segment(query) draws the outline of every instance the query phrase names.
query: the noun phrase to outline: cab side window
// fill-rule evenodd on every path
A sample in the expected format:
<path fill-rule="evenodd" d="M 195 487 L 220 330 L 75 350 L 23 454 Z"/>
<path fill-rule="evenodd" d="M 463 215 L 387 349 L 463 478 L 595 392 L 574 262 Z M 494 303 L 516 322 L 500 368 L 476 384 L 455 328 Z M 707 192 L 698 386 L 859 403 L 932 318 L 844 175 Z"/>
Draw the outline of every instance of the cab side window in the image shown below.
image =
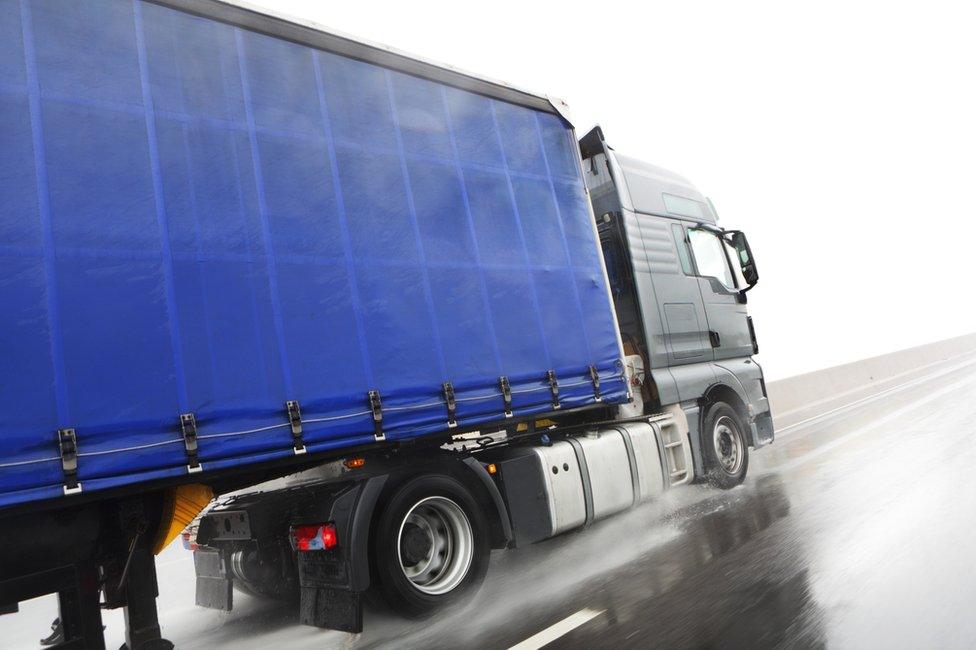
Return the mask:
<path fill-rule="evenodd" d="M 693 255 L 698 269 L 699 275 L 707 277 L 715 277 L 728 289 L 734 291 L 737 287 L 723 244 L 716 234 L 703 229 L 688 229 L 689 240 Z"/>

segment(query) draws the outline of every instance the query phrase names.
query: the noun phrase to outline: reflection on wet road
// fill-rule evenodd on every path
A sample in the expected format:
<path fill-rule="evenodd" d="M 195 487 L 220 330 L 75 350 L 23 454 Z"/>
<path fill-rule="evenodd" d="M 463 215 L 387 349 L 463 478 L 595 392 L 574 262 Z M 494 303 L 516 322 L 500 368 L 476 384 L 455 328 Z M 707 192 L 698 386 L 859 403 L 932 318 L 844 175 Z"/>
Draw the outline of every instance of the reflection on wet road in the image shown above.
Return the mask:
<path fill-rule="evenodd" d="M 586 603 L 607 612 L 559 639 L 560 646 L 615 647 L 662 645 L 669 647 L 973 647 L 976 643 L 976 619 L 970 614 L 976 593 L 976 542 L 972 536 L 976 502 L 976 370 L 970 366 L 910 390 L 882 398 L 847 414 L 797 430 L 756 455 L 750 482 L 725 496 L 706 497 L 700 504 L 715 503 L 711 513 L 676 517 L 674 524 L 682 532 L 672 545 L 645 555 L 619 575 L 618 592 Z"/>
<path fill-rule="evenodd" d="M 404 621 L 374 608 L 367 609 L 365 634 L 353 636 L 298 626 L 293 610 L 241 596 L 234 612 L 223 614 L 194 608 L 192 560 L 182 549 L 168 549 L 160 559 L 160 604 L 164 631 L 180 648 L 355 647 L 509 647 L 529 639 L 528 648 L 550 640 L 554 647 L 976 647 L 976 538 L 976 365 L 967 365 L 791 428 L 771 446 L 753 454 L 747 483 L 727 493 L 697 486 L 579 532 L 522 549 L 495 553 L 485 586 L 470 606 L 423 623 Z M 109 614 L 109 648 L 121 643 L 121 621 Z M 46 625 L 44 611 L 28 639 L 37 639 Z"/>

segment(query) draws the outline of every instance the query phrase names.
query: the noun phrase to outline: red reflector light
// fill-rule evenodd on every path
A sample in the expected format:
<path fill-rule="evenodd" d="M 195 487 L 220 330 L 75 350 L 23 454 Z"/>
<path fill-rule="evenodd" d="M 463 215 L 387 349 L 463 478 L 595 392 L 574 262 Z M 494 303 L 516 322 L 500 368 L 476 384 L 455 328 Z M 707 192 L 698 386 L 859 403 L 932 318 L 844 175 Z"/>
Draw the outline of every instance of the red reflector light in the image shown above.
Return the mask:
<path fill-rule="evenodd" d="M 338 540 L 335 525 L 331 523 L 323 524 L 309 524 L 292 526 L 290 531 L 293 548 L 299 551 L 306 551 L 329 550 L 337 546 Z"/>
<path fill-rule="evenodd" d="M 184 532 L 181 536 L 184 549 L 192 551 L 198 550 L 199 546 L 189 532 Z"/>

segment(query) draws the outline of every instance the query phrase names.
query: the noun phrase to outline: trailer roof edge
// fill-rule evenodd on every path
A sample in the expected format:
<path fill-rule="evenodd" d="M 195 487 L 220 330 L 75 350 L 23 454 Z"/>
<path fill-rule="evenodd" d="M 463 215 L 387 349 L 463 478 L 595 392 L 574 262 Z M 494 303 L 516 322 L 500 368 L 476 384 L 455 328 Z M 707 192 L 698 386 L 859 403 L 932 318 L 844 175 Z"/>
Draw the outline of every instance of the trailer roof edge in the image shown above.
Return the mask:
<path fill-rule="evenodd" d="M 380 44 L 371 42 L 327 28 L 319 24 L 279 13 L 236 0 L 146 0 L 153 3 L 311 47 L 375 64 L 397 71 L 420 77 L 493 98 L 562 116 L 565 109 L 555 106 L 547 96 L 530 92 L 507 83 L 464 71 L 447 64 L 432 61 Z"/>

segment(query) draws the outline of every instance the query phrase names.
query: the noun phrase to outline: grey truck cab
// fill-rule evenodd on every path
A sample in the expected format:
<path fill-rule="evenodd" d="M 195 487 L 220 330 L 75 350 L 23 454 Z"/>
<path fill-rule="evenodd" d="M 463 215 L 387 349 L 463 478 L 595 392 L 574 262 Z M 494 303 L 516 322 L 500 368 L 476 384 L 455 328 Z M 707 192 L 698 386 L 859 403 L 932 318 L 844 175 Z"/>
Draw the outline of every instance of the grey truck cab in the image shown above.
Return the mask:
<path fill-rule="evenodd" d="M 713 204 L 685 179 L 669 171 L 620 154 L 607 145 L 602 130 L 597 126 L 580 141 L 584 174 L 597 224 L 625 353 L 642 366 L 642 396 L 649 412 L 679 405 L 687 420 L 696 476 L 711 475 L 718 483 L 727 483 L 722 468 L 744 473 L 742 454 L 726 436 L 726 421 L 708 412 L 714 404 L 731 405 L 744 428 L 748 446 L 759 447 L 773 440 L 773 425 L 761 366 L 751 357 L 759 351 L 753 323 L 747 311 L 747 293 L 758 281 L 757 268 L 744 233 L 720 228 Z"/>

